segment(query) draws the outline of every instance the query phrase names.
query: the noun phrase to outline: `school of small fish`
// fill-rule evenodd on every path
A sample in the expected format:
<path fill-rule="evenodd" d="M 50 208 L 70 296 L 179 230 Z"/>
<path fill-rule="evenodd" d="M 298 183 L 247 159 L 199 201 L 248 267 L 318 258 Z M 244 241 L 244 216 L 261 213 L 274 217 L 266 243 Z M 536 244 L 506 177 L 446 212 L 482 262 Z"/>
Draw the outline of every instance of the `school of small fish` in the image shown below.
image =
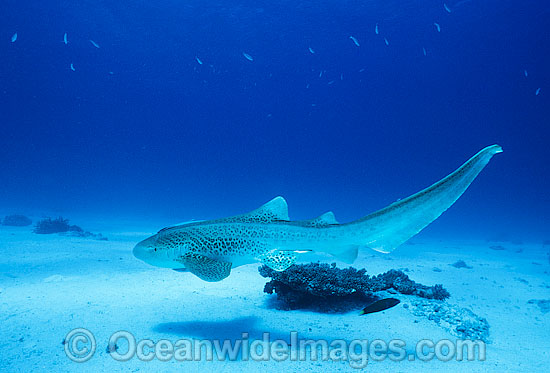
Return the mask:
<path fill-rule="evenodd" d="M 380 28 L 378 21 L 374 27 L 375 35 L 379 35 L 382 36 L 384 42 L 386 46 L 390 45 L 388 37 L 380 35 Z M 361 45 L 358 39 L 354 36 L 350 34 L 349 39 L 353 42 L 356 47 L 360 47 Z M 250 54 L 243 51 L 242 56 L 247 60 L 252 62 L 255 59 Z M 449 14 L 453 13 L 451 7 L 445 3 L 442 3 L 444 10 Z M 68 34 L 66 31 L 63 35 L 63 44 L 69 45 Z M 97 49 L 100 49 L 100 45 L 92 39 L 88 39 L 91 45 Z M 16 32 L 11 35 L 11 43 L 15 43 L 18 39 L 18 33 Z M 441 31 L 441 25 L 437 22 L 433 22 L 433 25 L 439 34 Z M 455 8 L 470 0 L 462 0 L 452 6 Z M 203 65 L 203 61 L 197 56 L 194 57 L 198 65 Z M 307 47 L 310 54 L 316 54 L 315 50 L 311 47 Z M 326 70 L 319 70 L 319 78 L 322 78 Z M 539 95 L 541 91 L 541 86 L 535 90 L 535 96 Z M 526 79 L 529 75 L 527 69 L 523 69 L 523 73 Z M 424 56 L 427 56 L 427 51 L 425 47 L 422 47 L 422 52 Z M 76 71 L 73 63 L 70 63 L 70 70 L 74 72 Z M 211 71 L 216 73 L 216 70 L 212 64 L 210 64 Z M 326 84 L 330 85 L 334 84 L 335 80 L 331 80 Z M 343 72 L 340 75 L 340 80 L 343 80 Z M 359 72 L 363 72 L 366 69 L 360 69 Z M 311 87 L 310 86 L 309 82 L 306 87 L 307 88 Z M 113 75 L 112 70 L 108 74 Z M 195 68 L 196 72 L 197 68 Z"/>

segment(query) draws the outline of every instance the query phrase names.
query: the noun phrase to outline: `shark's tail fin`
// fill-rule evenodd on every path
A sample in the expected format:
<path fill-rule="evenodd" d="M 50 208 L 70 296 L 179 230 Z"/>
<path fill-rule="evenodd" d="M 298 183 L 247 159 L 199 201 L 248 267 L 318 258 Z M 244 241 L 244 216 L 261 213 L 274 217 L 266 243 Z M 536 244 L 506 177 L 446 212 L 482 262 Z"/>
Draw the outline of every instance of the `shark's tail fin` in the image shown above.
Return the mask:
<path fill-rule="evenodd" d="M 347 224 L 348 226 L 360 230 L 358 236 L 362 242 L 357 242 L 358 245 L 364 245 L 380 252 L 389 253 L 397 247 L 419 232 L 438 217 L 458 199 L 495 154 L 502 152 L 502 148 L 496 144 L 483 149 L 475 155 L 454 172 L 438 182 L 427 188 L 405 199 L 395 202 L 387 207 L 356 221 Z"/>

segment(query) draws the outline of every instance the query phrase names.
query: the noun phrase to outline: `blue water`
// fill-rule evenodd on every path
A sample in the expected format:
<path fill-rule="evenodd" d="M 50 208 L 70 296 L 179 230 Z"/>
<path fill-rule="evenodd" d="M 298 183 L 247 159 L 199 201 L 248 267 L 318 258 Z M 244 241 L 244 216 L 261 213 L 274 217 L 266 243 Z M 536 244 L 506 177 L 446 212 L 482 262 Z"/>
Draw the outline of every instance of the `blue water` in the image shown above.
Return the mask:
<path fill-rule="evenodd" d="M 505 152 L 496 156 L 461 199 L 422 234 L 437 237 L 524 240 L 547 240 L 550 211 L 549 182 L 550 52 L 549 11 L 545 1 L 446 1 L 452 12 L 446 12 L 441 1 L 244 1 L 29 1 L 1 0 L 0 7 L 0 203 L 3 211 L 43 215 L 59 211 L 67 217 L 84 215 L 108 221 L 131 218 L 148 222 L 153 229 L 188 219 L 214 218 L 248 211 L 280 194 L 289 201 L 291 219 L 312 217 L 331 209 L 342 222 L 355 219 L 415 192 L 446 176 L 484 146 L 499 143 Z"/>

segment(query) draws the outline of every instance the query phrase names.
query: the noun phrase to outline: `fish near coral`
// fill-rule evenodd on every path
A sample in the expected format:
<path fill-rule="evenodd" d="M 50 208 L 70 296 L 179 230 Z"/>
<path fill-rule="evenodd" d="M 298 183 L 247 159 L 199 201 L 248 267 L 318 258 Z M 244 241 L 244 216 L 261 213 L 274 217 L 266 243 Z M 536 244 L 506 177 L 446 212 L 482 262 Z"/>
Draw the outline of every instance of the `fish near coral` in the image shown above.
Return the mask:
<path fill-rule="evenodd" d="M 398 201 L 361 219 L 343 224 L 337 222 L 332 212 L 328 212 L 314 219 L 301 221 L 290 221 L 286 201 L 281 197 L 277 197 L 252 212 L 236 216 L 213 220 L 193 222 L 163 229 L 156 234 L 137 244 L 133 250 L 134 255 L 145 262 L 155 266 L 189 271 L 205 281 L 214 282 L 228 277 L 232 268 L 260 261 L 276 271 L 283 271 L 294 263 L 301 254 L 312 251 L 327 253 L 349 264 L 356 259 L 359 248 L 368 248 L 387 254 L 416 234 L 438 217 L 458 199 L 495 154 L 503 151 L 499 145 L 492 145 L 480 151 L 455 171 L 435 184 L 407 198 Z"/>
<path fill-rule="evenodd" d="M 393 298 L 385 298 L 376 301 L 372 303 L 363 309 L 359 314 L 360 315 L 379 312 L 386 310 L 395 306 L 400 303 L 400 300 Z"/>

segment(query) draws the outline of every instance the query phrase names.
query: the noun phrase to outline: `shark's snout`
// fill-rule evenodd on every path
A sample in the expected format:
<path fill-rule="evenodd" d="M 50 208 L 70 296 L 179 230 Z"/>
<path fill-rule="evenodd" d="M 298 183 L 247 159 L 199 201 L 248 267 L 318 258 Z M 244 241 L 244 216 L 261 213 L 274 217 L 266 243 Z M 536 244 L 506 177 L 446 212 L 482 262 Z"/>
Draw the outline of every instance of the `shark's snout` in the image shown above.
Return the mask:
<path fill-rule="evenodd" d="M 133 249 L 133 255 L 137 258 L 143 261 L 147 262 L 148 254 L 147 250 L 146 249 L 142 244 L 140 241 Z"/>
<path fill-rule="evenodd" d="M 166 249 L 161 249 L 157 247 L 156 242 L 155 236 L 152 237 L 140 242 L 133 249 L 133 255 L 137 258 L 151 265 L 159 267 L 170 268 L 174 268 L 178 266 L 169 258 L 168 253 Z"/>

